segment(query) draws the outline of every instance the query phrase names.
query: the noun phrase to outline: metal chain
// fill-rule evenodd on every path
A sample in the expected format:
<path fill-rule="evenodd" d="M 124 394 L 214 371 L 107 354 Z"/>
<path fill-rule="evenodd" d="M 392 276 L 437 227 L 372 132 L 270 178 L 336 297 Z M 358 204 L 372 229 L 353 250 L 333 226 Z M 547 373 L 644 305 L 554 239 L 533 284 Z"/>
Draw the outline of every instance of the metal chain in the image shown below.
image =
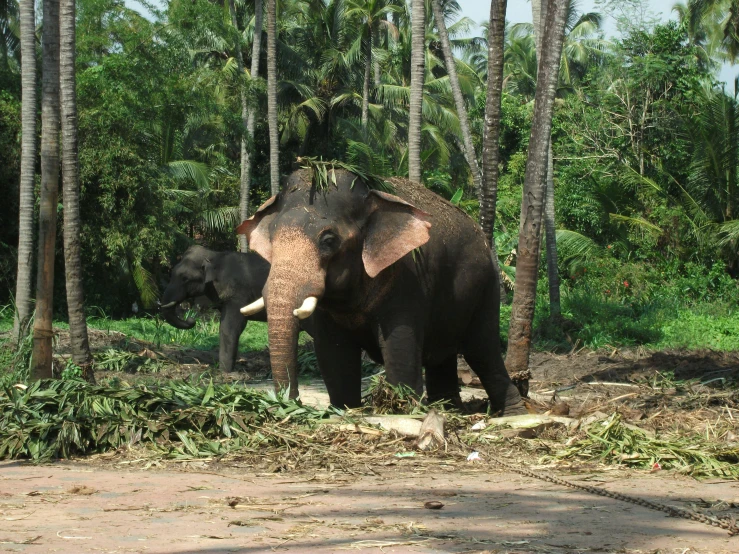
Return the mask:
<path fill-rule="evenodd" d="M 609 491 L 603 488 L 573 483 L 556 477 L 536 473 L 531 470 L 514 466 L 494 457 L 489 457 L 493 463 L 513 472 L 526 476 L 564 486 L 585 491 L 600 496 L 607 497 L 641 506 L 666 513 L 671 516 L 691 520 L 727 530 L 730 536 L 739 535 L 739 528 L 733 518 L 721 519 L 711 517 L 689 510 L 673 507 L 643 499 Z"/>

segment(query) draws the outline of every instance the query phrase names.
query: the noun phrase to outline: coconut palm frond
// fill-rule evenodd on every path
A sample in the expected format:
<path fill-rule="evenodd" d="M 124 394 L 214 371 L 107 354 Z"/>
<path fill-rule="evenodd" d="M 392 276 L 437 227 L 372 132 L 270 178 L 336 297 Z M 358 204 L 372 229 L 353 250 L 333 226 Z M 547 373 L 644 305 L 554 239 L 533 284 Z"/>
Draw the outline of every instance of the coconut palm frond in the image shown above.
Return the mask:
<path fill-rule="evenodd" d="M 203 229 L 209 232 L 227 232 L 231 231 L 240 223 L 239 208 L 227 206 L 211 210 L 205 211 L 202 213 L 200 222 Z"/>
<path fill-rule="evenodd" d="M 131 266 L 131 275 L 145 308 L 152 308 L 158 297 L 158 287 L 152 274 L 142 265 L 140 260 L 136 260 Z"/>
<path fill-rule="evenodd" d="M 209 170 L 206 164 L 192 160 L 178 160 L 167 163 L 167 171 L 172 178 L 176 180 L 188 180 L 194 183 L 200 189 L 205 189 L 209 188 Z"/>

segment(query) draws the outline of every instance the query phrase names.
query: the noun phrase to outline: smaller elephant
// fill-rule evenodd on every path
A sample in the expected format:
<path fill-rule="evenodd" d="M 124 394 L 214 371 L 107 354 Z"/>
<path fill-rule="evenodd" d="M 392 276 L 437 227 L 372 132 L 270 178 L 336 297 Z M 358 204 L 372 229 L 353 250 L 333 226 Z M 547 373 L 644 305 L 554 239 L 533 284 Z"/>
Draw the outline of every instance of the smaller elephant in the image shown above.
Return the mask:
<path fill-rule="evenodd" d="M 201 296 L 206 296 L 220 312 L 220 330 L 219 363 L 221 369 L 226 372 L 232 372 L 238 351 L 239 338 L 246 327 L 247 320 L 266 321 L 266 315 L 263 311 L 248 317 L 241 314 L 239 310 L 243 306 L 259 298 L 270 271 L 270 264 L 256 253 L 220 252 L 213 251 L 200 246 L 192 246 L 186 251 L 181 260 L 172 270 L 170 281 L 164 292 L 160 301 L 161 314 L 168 323 L 179 329 L 192 329 L 195 324 L 194 318 L 182 319 L 177 313 L 177 307 L 181 302 Z"/>

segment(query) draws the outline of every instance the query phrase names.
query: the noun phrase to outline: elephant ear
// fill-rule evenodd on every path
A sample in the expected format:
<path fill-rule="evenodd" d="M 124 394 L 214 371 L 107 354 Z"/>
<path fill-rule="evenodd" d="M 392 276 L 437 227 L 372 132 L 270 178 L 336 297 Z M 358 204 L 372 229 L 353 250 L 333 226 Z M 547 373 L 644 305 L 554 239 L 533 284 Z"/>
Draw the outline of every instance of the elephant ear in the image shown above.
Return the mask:
<path fill-rule="evenodd" d="M 204 276 L 204 285 L 215 280 L 215 269 L 211 260 L 206 258 L 202 264 L 202 268 Z"/>
<path fill-rule="evenodd" d="M 246 235 L 248 243 L 250 249 L 256 252 L 260 255 L 267 261 L 271 263 L 272 246 L 269 231 L 269 224 L 277 215 L 274 208 L 269 209 L 275 204 L 277 197 L 272 196 L 260 206 L 256 213 L 250 218 L 242 222 L 236 229 L 236 233 Z"/>
<path fill-rule="evenodd" d="M 365 235 L 362 256 L 363 264 L 368 275 L 373 278 L 384 269 L 391 265 L 413 250 L 425 244 L 429 239 L 429 231 L 431 224 L 428 220 L 430 215 L 396 196 L 373 190 L 368 195 L 366 201 L 370 215 L 365 230 Z"/>

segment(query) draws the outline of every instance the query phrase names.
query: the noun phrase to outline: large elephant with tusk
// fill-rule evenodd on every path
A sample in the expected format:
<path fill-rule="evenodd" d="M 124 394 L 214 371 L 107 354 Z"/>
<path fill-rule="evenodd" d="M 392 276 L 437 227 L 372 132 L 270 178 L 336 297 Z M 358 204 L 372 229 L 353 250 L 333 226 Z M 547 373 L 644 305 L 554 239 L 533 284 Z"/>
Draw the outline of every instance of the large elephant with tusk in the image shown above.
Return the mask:
<path fill-rule="evenodd" d="M 495 411 L 526 413 L 519 394 L 505 370 L 499 339 L 499 288 L 486 241 L 478 225 L 462 211 L 419 184 L 403 179 L 390 179 L 393 194 L 373 187 L 348 171 L 329 169 L 329 182 L 321 185 L 310 168 L 293 172 L 283 184 L 282 192 L 266 201 L 253 217 L 240 224 L 236 232 L 246 234 L 251 248 L 272 264 L 261 298 L 241 310 L 251 316 L 266 307 L 272 369 L 276 387 L 290 386 L 290 396 L 297 397 L 297 346 L 299 319 L 313 314 L 313 335 L 318 364 L 334 406 L 358 407 L 361 402 L 361 352 L 363 348 L 374 361 L 384 364 L 389 383 L 407 385 L 420 394 L 424 386 L 422 366 L 429 400 L 445 399 L 460 404 L 456 364 L 460 352 L 480 378 Z"/>

